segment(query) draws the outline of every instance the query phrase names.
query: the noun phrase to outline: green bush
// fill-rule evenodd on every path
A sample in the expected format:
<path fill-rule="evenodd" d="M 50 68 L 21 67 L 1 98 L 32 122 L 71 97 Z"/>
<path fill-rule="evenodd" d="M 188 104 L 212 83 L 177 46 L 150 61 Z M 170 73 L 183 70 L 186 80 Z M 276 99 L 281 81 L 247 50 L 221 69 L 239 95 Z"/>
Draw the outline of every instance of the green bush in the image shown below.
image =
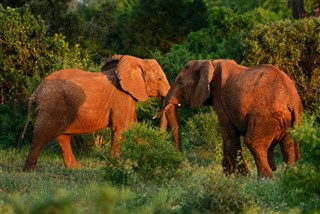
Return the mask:
<path fill-rule="evenodd" d="M 320 191 L 320 130 L 319 125 L 316 121 L 314 116 L 312 116 L 305 114 L 299 127 L 292 130 L 291 132 L 296 141 L 300 142 L 301 154 L 301 159 L 299 163 L 295 166 L 288 169 L 283 177 L 283 189 L 294 189 L 294 197 L 298 198 L 301 202 L 309 199 L 310 198 L 319 197 Z M 308 206 L 309 210 L 315 209 L 319 210 L 320 208 L 319 204 L 316 201 L 312 202 Z"/>
<path fill-rule="evenodd" d="M 186 135 L 185 137 L 189 141 L 184 143 L 187 144 L 188 142 L 188 157 L 191 161 L 195 161 L 203 163 L 212 163 L 212 161 L 221 163 L 222 151 L 222 139 L 219 126 L 218 118 L 216 113 L 213 108 L 205 108 L 193 116 L 187 121 Z"/>
<path fill-rule="evenodd" d="M 174 176 L 183 159 L 180 153 L 177 152 L 172 144 L 168 140 L 168 135 L 167 135 L 159 130 L 154 128 L 149 124 L 145 123 L 139 123 L 141 124 L 136 124 L 129 130 L 123 133 L 123 140 L 121 150 L 121 157 L 109 160 L 107 160 L 109 165 L 106 169 L 106 173 L 107 179 L 111 180 L 114 183 L 129 183 L 134 182 L 134 179 L 143 179 L 145 180 L 166 178 Z"/>
<path fill-rule="evenodd" d="M 33 16 L 28 7 L 24 8 L 16 9 L 9 8 L 5 9 L 0 5 L 0 36 L 0 88 L 2 104 L 8 100 L 17 99 L 20 101 L 28 96 L 37 85 L 42 78 L 55 70 L 67 67 L 88 68 L 90 62 L 87 55 L 80 50 L 79 46 L 71 47 L 65 41 L 63 36 L 56 34 L 51 37 L 46 35 L 45 23 L 38 17 Z M 31 88 L 31 91 L 26 90 Z"/>
<path fill-rule="evenodd" d="M 90 61 L 86 52 L 81 50 L 79 46 L 70 47 L 62 35 L 47 36 L 46 33 L 45 23 L 39 17 L 35 17 L 30 11 L 29 7 L 16 9 L 8 8 L 4 9 L 0 3 L 0 99 L 0 110 L 2 119 L 0 122 L 1 131 L 0 136 L 0 145 L 15 145 L 23 128 L 27 112 L 27 99 L 43 78 L 54 71 L 62 68 L 73 67 L 85 69 L 89 69 Z M 32 124 L 28 126 L 32 127 Z"/>
<path fill-rule="evenodd" d="M 151 119 L 160 112 L 161 106 L 161 99 L 155 98 L 150 98 L 146 101 L 142 102 L 138 102 L 136 108 L 137 117 L 139 122 L 149 122 L 156 126 L 159 126 L 160 120 L 159 122 L 159 118 Z"/>
<path fill-rule="evenodd" d="M 26 118 L 26 113 L 22 109 L 14 108 L 14 103 L 10 102 L 2 105 L 0 105 L 0 131 L 1 129 L 0 136 L 0 148 L 5 148 L 12 147 L 17 148 L 18 146 L 19 138 L 24 127 L 24 122 Z M 26 137 L 27 139 L 31 139 L 32 135 L 32 131 L 31 127 L 28 127 L 25 138 Z"/>
<path fill-rule="evenodd" d="M 186 190 L 182 193 L 181 198 L 180 206 L 181 206 L 182 213 L 242 213 L 248 210 L 254 203 L 254 195 L 246 194 L 246 182 L 240 179 L 229 178 L 225 177 L 222 173 L 218 173 L 213 170 L 209 170 L 206 168 L 198 168 L 196 172 L 189 177 L 188 181 L 184 182 L 183 190 Z"/>
<path fill-rule="evenodd" d="M 302 19 L 304 20 L 292 21 L 288 20 L 259 25 L 242 35 L 241 41 L 242 49 L 244 55 L 244 59 L 243 63 L 252 66 L 268 63 L 278 66 L 280 68 L 290 76 L 295 82 L 303 103 L 304 108 L 313 112 L 317 111 L 320 101 L 320 63 L 319 59 L 320 51 L 320 19 Z"/>
<path fill-rule="evenodd" d="M 154 58 L 157 59 L 163 70 L 169 82 L 173 83 L 180 70 L 189 60 L 196 59 L 196 55 L 187 50 L 186 46 L 180 45 L 173 45 L 168 53 L 164 54 L 162 54 L 158 51 L 154 52 L 153 55 Z"/>
<path fill-rule="evenodd" d="M 30 203 L 30 200 L 28 203 L 24 203 L 22 197 L 16 195 L 12 195 L 11 199 L 9 204 L 1 209 L 6 213 L 122 213 L 119 211 L 119 207 L 124 207 L 121 205 L 131 198 L 131 192 L 125 189 L 119 190 L 107 185 L 94 185 L 90 185 L 81 190 L 77 191 L 62 189 L 58 189 L 51 193 L 43 197 L 38 198 Z"/>
<path fill-rule="evenodd" d="M 319 123 L 317 123 L 315 117 L 307 114 L 306 115 L 305 113 L 300 126 L 292 130 L 291 132 L 296 141 L 299 142 L 301 150 L 301 154 L 303 162 L 305 162 L 309 164 L 312 164 L 319 172 L 320 170 L 320 130 Z"/>

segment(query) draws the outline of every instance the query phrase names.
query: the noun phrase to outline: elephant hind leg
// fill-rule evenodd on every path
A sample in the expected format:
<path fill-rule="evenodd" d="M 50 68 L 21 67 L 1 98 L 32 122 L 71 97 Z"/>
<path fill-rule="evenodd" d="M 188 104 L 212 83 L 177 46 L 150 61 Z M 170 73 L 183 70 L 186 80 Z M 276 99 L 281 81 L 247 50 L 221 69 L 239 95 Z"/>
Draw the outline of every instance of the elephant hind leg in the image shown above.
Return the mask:
<path fill-rule="evenodd" d="M 39 131 L 39 129 L 35 128 L 33 135 L 33 137 L 30 150 L 24 165 L 23 170 L 24 171 L 28 171 L 33 170 L 36 168 L 38 160 L 39 155 L 44 145 L 51 141 L 55 138 L 55 134 L 51 132 L 43 131 L 44 130 Z M 37 127 L 38 127 L 37 123 L 36 126 Z"/>
<path fill-rule="evenodd" d="M 249 149 L 254 158 L 256 165 L 259 177 L 268 178 L 272 178 L 272 172 L 271 167 L 275 168 L 275 165 L 273 165 L 273 153 L 272 155 L 270 154 L 274 151 L 269 149 L 274 139 L 274 134 L 275 129 L 273 130 L 269 129 L 267 134 L 265 127 L 256 125 L 257 126 L 251 126 L 248 130 L 245 137 L 245 143 L 246 145 Z"/>
<path fill-rule="evenodd" d="M 273 143 L 269 148 L 267 153 L 268 155 L 268 161 L 270 168 L 271 166 L 272 171 L 275 171 L 277 168 L 276 163 L 274 159 L 274 148 L 276 144 L 277 143 Z"/>
<path fill-rule="evenodd" d="M 285 162 L 289 164 L 293 164 L 296 160 L 300 159 L 300 156 L 299 145 L 295 143 L 290 133 L 286 133 L 285 135 L 280 142 L 281 149 L 283 156 Z"/>
<path fill-rule="evenodd" d="M 65 167 L 70 168 L 81 168 L 82 166 L 81 164 L 77 162 L 72 151 L 70 139 L 71 137 L 71 135 L 60 135 L 56 138 L 61 149 L 62 153 L 62 155 Z"/>
<path fill-rule="evenodd" d="M 25 164 L 23 168 L 23 171 L 30 171 L 35 169 L 37 165 L 39 155 L 44 145 L 44 143 L 36 143 L 38 142 L 33 140 L 32 142 L 30 151 L 25 162 Z"/>

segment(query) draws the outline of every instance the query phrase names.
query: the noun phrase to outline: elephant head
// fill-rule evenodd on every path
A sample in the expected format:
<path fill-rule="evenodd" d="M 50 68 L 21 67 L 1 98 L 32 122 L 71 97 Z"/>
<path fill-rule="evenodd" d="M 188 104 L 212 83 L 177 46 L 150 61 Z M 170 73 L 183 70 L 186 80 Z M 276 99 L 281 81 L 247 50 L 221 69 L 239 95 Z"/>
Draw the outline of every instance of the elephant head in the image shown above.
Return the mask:
<path fill-rule="evenodd" d="M 108 59 L 104 66 L 102 67 L 102 71 L 106 72 L 114 69 L 116 73 L 119 80 L 120 85 L 122 89 L 130 94 L 137 100 L 142 101 L 146 101 L 150 97 L 158 97 L 165 98 L 170 87 L 170 85 L 161 67 L 155 59 L 141 59 L 133 56 L 125 55 L 115 55 Z"/>
<path fill-rule="evenodd" d="M 180 135 L 177 114 L 177 107 L 197 107 L 201 105 L 214 105 L 219 119 L 223 143 L 223 167 L 226 174 L 230 174 L 236 170 L 246 174 L 248 170 L 241 152 L 240 136 L 244 136 L 246 145 L 254 156 L 257 166 L 259 176 L 266 177 L 272 177 L 271 168 L 276 169 L 272 156 L 272 150 L 276 142 L 280 143 L 285 162 L 292 163 L 299 157 L 298 146 L 294 142 L 287 130 L 293 124 L 299 124 L 299 117 L 302 111 L 301 101 L 293 82 L 284 72 L 271 65 L 263 65 L 252 68 L 242 66 L 231 60 L 221 60 L 193 60 L 188 62 L 180 71 L 168 93 L 162 113 L 166 115 L 174 137 L 175 144 L 177 149 L 181 150 Z"/>
<path fill-rule="evenodd" d="M 172 90 L 169 91 L 166 100 L 166 104 L 170 104 L 177 105 L 183 107 L 198 107 L 208 99 L 210 95 L 210 84 L 214 73 L 214 69 L 212 61 L 206 60 L 195 60 L 189 62 L 183 67 L 173 83 Z"/>

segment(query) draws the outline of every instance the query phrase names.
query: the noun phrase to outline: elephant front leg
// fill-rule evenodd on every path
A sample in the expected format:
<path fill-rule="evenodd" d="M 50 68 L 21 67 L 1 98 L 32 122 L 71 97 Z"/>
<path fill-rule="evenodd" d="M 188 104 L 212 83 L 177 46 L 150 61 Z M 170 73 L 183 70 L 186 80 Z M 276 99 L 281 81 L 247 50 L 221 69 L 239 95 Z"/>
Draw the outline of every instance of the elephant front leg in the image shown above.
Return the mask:
<path fill-rule="evenodd" d="M 229 127 L 223 126 L 225 127 L 221 127 L 221 131 L 223 139 L 223 159 L 222 163 L 225 175 L 226 174 L 227 175 L 231 174 L 235 172 L 239 172 L 240 174 L 245 175 L 249 173 L 249 171 L 245 161 L 243 157 L 241 145 L 239 138 L 240 137 L 234 129 L 233 127 Z"/>
<path fill-rule="evenodd" d="M 81 168 L 82 166 L 81 164 L 77 162 L 72 151 L 70 139 L 71 137 L 71 135 L 60 135 L 56 138 L 61 149 L 62 153 L 62 155 L 65 167 L 70 168 Z"/>
<path fill-rule="evenodd" d="M 128 100 L 124 100 L 127 101 L 126 106 L 120 105 L 111 110 L 110 121 L 112 135 L 111 140 L 111 145 L 110 154 L 111 158 L 120 157 L 121 153 L 121 146 L 123 139 L 122 133 L 132 126 L 134 122 L 137 122 L 137 119 L 135 111 L 135 107 L 136 101 L 130 97 L 130 99 Z"/>

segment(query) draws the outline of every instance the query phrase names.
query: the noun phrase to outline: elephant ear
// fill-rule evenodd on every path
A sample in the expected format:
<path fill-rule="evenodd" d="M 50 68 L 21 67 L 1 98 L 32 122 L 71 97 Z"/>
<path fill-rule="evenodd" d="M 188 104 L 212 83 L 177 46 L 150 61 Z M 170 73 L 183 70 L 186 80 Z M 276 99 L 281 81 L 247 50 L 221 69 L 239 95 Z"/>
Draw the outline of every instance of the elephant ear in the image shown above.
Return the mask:
<path fill-rule="evenodd" d="M 122 57 L 124 55 L 114 55 L 111 57 L 107 58 L 104 65 L 101 69 L 101 71 L 106 71 L 111 69 L 116 68 L 117 65 L 119 61 Z"/>
<path fill-rule="evenodd" d="M 123 90 L 127 92 L 131 95 L 136 99 L 140 101 L 146 101 L 148 98 L 147 90 L 143 71 L 143 65 L 144 61 L 141 59 L 134 57 L 125 55 L 120 59 L 117 67 L 116 72 L 118 78 L 121 86 Z"/>
<path fill-rule="evenodd" d="M 210 82 L 212 81 L 214 70 L 213 63 L 212 65 L 211 60 L 202 60 L 204 61 L 199 61 L 200 65 L 198 69 L 199 80 L 196 84 L 196 86 L 193 94 L 191 95 L 190 100 L 190 106 L 193 107 L 198 107 L 208 99 L 210 95 Z"/>

